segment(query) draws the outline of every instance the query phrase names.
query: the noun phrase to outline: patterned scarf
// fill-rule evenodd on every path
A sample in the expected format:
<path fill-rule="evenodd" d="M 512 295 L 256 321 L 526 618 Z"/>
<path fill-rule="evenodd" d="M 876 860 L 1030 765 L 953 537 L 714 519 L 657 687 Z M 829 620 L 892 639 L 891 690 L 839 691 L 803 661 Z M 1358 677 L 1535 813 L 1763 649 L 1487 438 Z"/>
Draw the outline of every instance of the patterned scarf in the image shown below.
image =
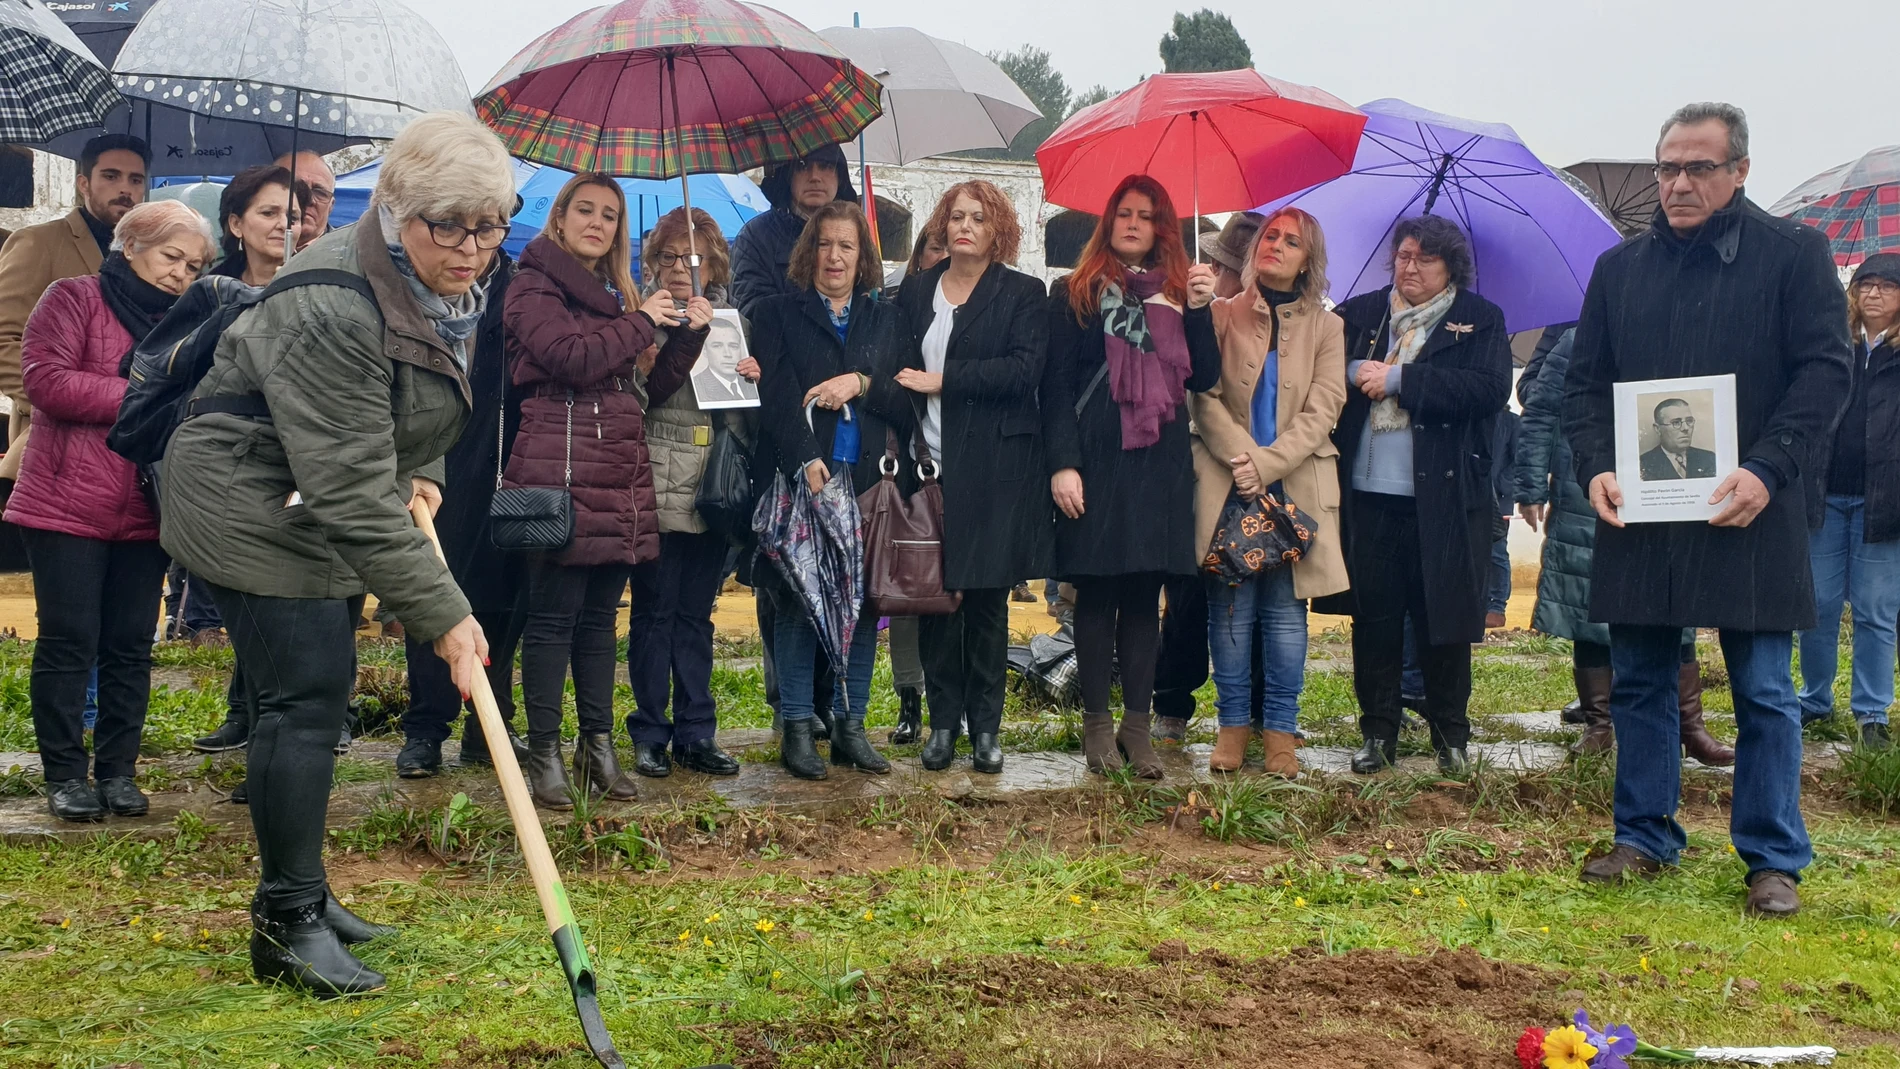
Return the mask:
<path fill-rule="evenodd" d="M 449 348 L 459 367 L 466 372 L 467 366 L 466 340 L 478 328 L 485 309 L 485 286 L 479 282 L 451 304 L 421 282 L 399 237 L 400 229 L 388 208 L 381 208 L 379 217 L 386 243 L 395 267 L 407 282 L 424 316 L 431 321 L 439 337 Z"/>
<path fill-rule="evenodd" d="M 1458 292 L 1457 285 L 1448 285 L 1442 292 L 1422 305 L 1409 305 L 1394 286 L 1390 294 L 1389 315 L 1391 345 L 1385 364 L 1402 366 L 1413 362 L 1447 313 Z M 1371 426 L 1376 433 L 1409 429 L 1410 422 L 1409 413 L 1399 407 L 1399 395 L 1395 391 L 1374 404 L 1371 411 Z"/>
<path fill-rule="evenodd" d="M 1125 272 L 1125 285 L 1111 282 L 1103 288 L 1099 304 L 1102 319 L 1111 398 L 1119 404 L 1122 450 L 1127 451 L 1148 447 L 1159 441 L 1162 427 L 1176 418 L 1191 370 L 1181 309 L 1164 297 L 1165 270 L 1157 269 L 1145 272 Z"/>

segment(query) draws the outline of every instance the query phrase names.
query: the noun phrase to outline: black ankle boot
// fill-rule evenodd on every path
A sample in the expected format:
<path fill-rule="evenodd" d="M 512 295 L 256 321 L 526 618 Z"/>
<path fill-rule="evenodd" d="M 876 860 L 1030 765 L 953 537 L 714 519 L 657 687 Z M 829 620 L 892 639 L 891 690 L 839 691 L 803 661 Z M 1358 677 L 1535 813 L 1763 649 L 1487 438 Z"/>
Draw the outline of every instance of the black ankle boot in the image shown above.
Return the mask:
<path fill-rule="evenodd" d="M 948 768 L 954 762 L 956 742 L 960 733 L 955 729 L 946 729 L 932 728 L 921 755 L 922 766 L 927 770 L 938 771 Z"/>
<path fill-rule="evenodd" d="M 544 808 L 555 810 L 568 810 L 573 808 L 573 800 L 558 739 L 544 743 L 530 742 L 530 758 L 523 771 L 527 777 L 535 803 Z"/>
<path fill-rule="evenodd" d="M 412 738 L 406 740 L 396 759 L 396 771 L 399 778 L 415 779 L 430 778 L 439 773 L 441 765 L 441 741 L 434 739 Z"/>
<path fill-rule="evenodd" d="M 576 744 L 573 761 L 574 782 L 580 785 L 580 789 L 602 794 L 609 799 L 619 801 L 635 800 L 638 796 L 638 788 L 631 778 L 623 774 L 619 766 L 611 732 L 583 732 Z"/>
<path fill-rule="evenodd" d="M 261 982 L 280 982 L 309 991 L 320 998 L 368 992 L 385 986 L 385 977 L 366 966 L 346 948 L 338 933 L 327 923 L 323 901 L 287 911 L 268 911 L 259 917 L 249 944 L 254 976 Z"/>
<path fill-rule="evenodd" d="M 493 767 L 494 762 L 478 717 L 471 715 L 465 719 L 458 757 L 458 764 L 464 767 Z M 526 741 L 505 725 L 508 739 L 518 765 L 525 768 L 532 754 Z"/>
<path fill-rule="evenodd" d="M 1001 774 L 1003 767 L 1003 754 L 996 733 L 975 733 L 970 736 L 973 769 L 980 773 L 992 775 Z"/>
<path fill-rule="evenodd" d="M 636 742 L 634 746 L 636 760 L 635 771 L 640 776 L 651 778 L 664 778 L 670 776 L 672 764 L 667 745 L 663 743 L 644 743 Z"/>
<path fill-rule="evenodd" d="M 826 741 L 832 738 L 835 727 L 835 719 L 827 703 L 817 703 L 814 708 L 813 737 L 815 741 Z"/>
<path fill-rule="evenodd" d="M 811 780 L 824 780 L 829 774 L 824 761 L 818 754 L 814 745 L 814 728 L 817 722 L 813 717 L 783 721 L 781 744 L 781 765 L 796 778 Z"/>
<path fill-rule="evenodd" d="M 355 914 L 340 903 L 330 888 L 326 884 L 323 918 L 345 945 L 354 945 L 397 934 L 397 929 L 391 926 L 375 924 Z M 255 895 L 249 907 L 254 929 L 263 929 L 266 920 L 261 897 Z"/>
<path fill-rule="evenodd" d="M 248 720 L 228 719 L 208 735 L 194 739 L 190 747 L 195 751 L 202 753 L 216 753 L 242 749 L 246 746 L 248 739 Z"/>
<path fill-rule="evenodd" d="M 920 737 L 921 731 L 922 710 L 921 695 L 916 688 L 907 687 L 899 690 L 900 704 L 900 716 L 898 724 L 890 734 L 889 740 L 892 745 L 901 745 L 913 743 Z"/>
<path fill-rule="evenodd" d="M 83 777 L 75 780 L 47 782 L 46 786 L 49 810 L 58 819 L 73 822 L 97 822 L 105 819 L 106 809 L 93 785 Z"/>
<path fill-rule="evenodd" d="M 834 720 L 830 751 L 831 764 L 839 766 L 855 768 L 861 771 L 878 775 L 888 774 L 891 767 L 888 761 L 872 747 L 865 735 L 862 720 L 851 718 L 838 718 Z"/>
<path fill-rule="evenodd" d="M 1362 747 L 1351 759 L 1351 770 L 1355 773 L 1363 775 L 1373 774 L 1391 766 L 1396 761 L 1396 739 L 1382 740 L 1367 736 Z"/>

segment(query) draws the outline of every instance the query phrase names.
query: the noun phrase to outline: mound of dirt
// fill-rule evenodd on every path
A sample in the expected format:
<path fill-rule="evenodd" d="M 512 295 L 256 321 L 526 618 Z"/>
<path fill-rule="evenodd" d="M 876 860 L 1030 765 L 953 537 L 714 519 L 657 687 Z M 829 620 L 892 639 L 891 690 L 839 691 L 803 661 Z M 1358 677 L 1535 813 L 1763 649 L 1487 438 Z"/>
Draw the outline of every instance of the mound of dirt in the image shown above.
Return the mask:
<path fill-rule="evenodd" d="M 1282 957 L 1239 960 L 1218 951 L 1192 952 L 1180 941 L 1153 947 L 1148 966 L 1103 966 L 1024 956 L 994 956 L 900 967 L 878 979 L 888 1004 L 903 1009 L 888 1020 L 888 1064 L 937 1066 L 1022 1064 L 1154 1069 L 1214 1065 L 1300 1066 L 1304 1069 L 1459 1069 L 1512 1066 L 1512 1042 L 1525 1025 L 1561 1016 L 1555 997 L 1560 977 L 1534 968 L 1487 960 L 1469 948 L 1416 956 L 1362 949 L 1334 956 L 1306 947 Z"/>

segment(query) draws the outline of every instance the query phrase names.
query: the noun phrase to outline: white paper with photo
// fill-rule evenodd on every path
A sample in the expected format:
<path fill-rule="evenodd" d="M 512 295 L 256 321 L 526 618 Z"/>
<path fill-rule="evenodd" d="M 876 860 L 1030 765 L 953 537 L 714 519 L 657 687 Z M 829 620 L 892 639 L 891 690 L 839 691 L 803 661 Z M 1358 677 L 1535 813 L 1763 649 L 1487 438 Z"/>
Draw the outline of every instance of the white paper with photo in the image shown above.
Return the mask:
<path fill-rule="evenodd" d="M 707 410 L 760 407 L 758 385 L 737 374 L 737 365 L 750 354 L 738 311 L 730 309 L 717 309 L 699 358 L 692 369 L 690 380 L 699 409 Z"/>
<path fill-rule="evenodd" d="M 1739 466 L 1735 406 L 1735 377 L 1731 374 L 1614 383 L 1616 476 L 1624 501 L 1618 515 L 1626 523 L 1708 521 L 1728 504 L 1708 502 L 1720 483 Z"/>

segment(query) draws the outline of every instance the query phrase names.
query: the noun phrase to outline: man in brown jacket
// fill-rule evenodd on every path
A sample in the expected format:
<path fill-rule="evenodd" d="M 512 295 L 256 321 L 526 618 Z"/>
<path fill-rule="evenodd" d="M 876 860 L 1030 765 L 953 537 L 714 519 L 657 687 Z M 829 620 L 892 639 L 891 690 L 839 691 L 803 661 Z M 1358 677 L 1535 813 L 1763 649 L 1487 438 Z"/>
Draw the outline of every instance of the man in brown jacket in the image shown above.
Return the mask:
<path fill-rule="evenodd" d="M 88 141 L 81 154 L 75 185 L 79 204 L 69 215 L 15 232 L 0 249 L 0 393 L 13 400 L 4 459 L 0 459 L 0 479 L 17 479 L 30 417 L 21 374 L 21 342 L 26 322 L 46 289 L 57 280 L 97 273 L 109 248 L 114 228 L 127 211 L 145 198 L 150 153 L 143 139 L 123 134 L 107 134 Z"/>

